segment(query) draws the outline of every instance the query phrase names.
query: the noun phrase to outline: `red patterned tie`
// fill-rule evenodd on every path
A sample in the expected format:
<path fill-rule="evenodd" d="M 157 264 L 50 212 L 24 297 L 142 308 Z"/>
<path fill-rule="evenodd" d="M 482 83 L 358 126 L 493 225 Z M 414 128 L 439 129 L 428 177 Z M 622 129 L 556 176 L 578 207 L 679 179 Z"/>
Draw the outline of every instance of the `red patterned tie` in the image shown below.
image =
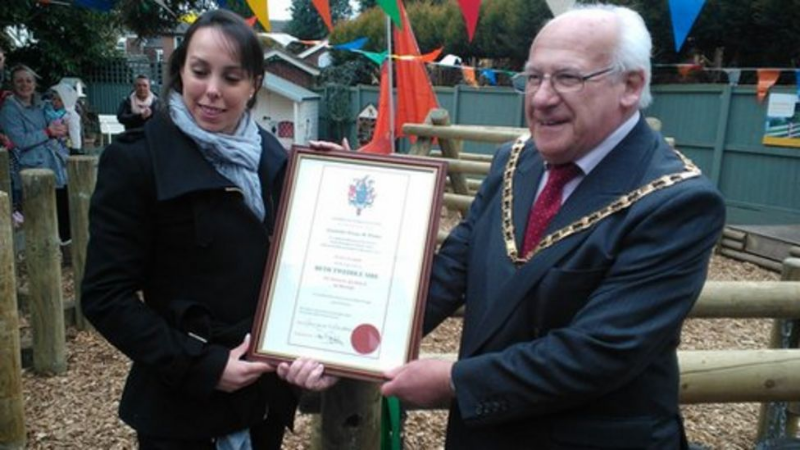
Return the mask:
<path fill-rule="evenodd" d="M 573 163 L 567 163 L 558 165 L 551 165 L 548 170 L 548 179 L 544 188 L 536 200 L 528 218 L 521 255 L 525 256 L 538 244 L 549 223 L 561 207 L 563 189 L 566 184 L 581 173 L 580 168 Z"/>

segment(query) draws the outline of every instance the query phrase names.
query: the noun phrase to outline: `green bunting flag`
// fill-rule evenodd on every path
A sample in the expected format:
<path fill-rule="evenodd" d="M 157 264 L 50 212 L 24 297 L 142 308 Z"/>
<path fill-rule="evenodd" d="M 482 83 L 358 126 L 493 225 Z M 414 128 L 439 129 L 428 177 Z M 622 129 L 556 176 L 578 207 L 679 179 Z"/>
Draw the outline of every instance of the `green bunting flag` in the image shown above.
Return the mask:
<path fill-rule="evenodd" d="M 391 19 L 395 26 L 402 29 L 402 22 L 399 9 L 397 5 L 397 1 L 403 1 L 401 0 L 377 0 L 377 4 L 382 8 Z"/>

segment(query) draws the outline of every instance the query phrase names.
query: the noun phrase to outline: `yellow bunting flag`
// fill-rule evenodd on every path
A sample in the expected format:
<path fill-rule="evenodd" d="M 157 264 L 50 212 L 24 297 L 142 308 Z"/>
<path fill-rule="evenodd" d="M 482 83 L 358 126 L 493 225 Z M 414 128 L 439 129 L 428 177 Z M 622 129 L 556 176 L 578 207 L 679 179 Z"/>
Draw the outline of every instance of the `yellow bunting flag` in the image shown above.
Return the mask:
<path fill-rule="evenodd" d="M 247 4 L 256 16 L 259 22 L 266 31 L 270 31 L 271 29 L 269 18 L 268 4 L 266 0 L 247 0 Z"/>

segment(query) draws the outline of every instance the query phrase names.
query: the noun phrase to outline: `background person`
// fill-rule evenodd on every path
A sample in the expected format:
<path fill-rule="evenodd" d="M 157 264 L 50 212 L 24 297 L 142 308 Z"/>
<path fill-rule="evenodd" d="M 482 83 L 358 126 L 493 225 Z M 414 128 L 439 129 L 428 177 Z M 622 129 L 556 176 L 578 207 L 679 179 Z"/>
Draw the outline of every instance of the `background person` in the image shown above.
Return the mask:
<path fill-rule="evenodd" d="M 19 175 L 21 170 L 36 168 L 51 169 L 55 175 L 56 197 L 59 236 L 63 244 L 70 241 L 68 196 L 67 190 L 66 158 L 59 150 L 58 139 L 67 135 L 67 126 L 61 123 L 47 123 L 42 103 L 36 92 L 36 74 L 28 66 L 18 65 L 11 69 L 12 95 L 6 98 L 0 111 L 0 126 L 8 138 L 13 148 L 12 152 L 15 166 L 11 174 L 13 203 L 17 209 L 21 208 L 22 202 L 21 181 Z"/>
<path fill-rule="evenodd" d="M 276 138 L 258 126 L 250 113 L 264 73 L 263 52 L 255 33 L 241 18 L 224 9 L 205 13 L 189 27 L 184 40 L 171 56 L 164 96 L 167 106 L 142 128 L 122 135 L 105 149 L 100 158 L 97 183 L 90 210 L 90 237 L 82 294 L 83 311 L 99 332 L 133 361 L 119 407 L 121 419 L 136 430 L 140 449 L 280 448 L 285 427 L 292 425 L 297 401 L 295 389 L 278 377 L 272 365 L 244 360 L 272 234 L 288 156 Z M 300 360 L 277 367 L 283 377 L 306 389 L 327 388 L 335 379 L 323 375 L 324 366 L 312 361 Z"/>
<path fill-rule="evenodd" d="M 60 83 L 50 87 L 50 101 L 45 103 L 45 113 L 48 123 L 55 121 L 59 121 L 67 125 L 68 133 L 66 137 L 58 140 L 69 155 L 76 155 L 81 153 L 82 144 L 81 131 L 81 119 L 80 115 L 76 110 L 76 106 L 78 98 L 78 94 L 72 86 L 64 83 Z"/>
<path fill-rule="evenodd" d="M 142 74 L 137 76 L 134 82 L 134 89 L 120 104 L 117 111 L 117 119 L 124 126 L 126 130 L 143 127 L 146 121 L 153 117 L 153 113 L 159 108 L 159 101 L 155 94 L 150 90 L 150 79 L 145 75 Z"/>
<path fill-rule="evenodd" d="M 650 129 L 638 110 L 649 104 L 651 38 L 640 16 L 628 8 L 594 5 L 561 14 L 544 26 L 533 42 L 523 78 L 526 115 L 532 138 L 501 147 L 465 219 L 454 229 L 435 256 L 423 331 L 429 332 L 462 305 L 466 306 L 459 361 L 417 360 L 390 372 L 381 392 L 421 406 L 450 402 L 447 449 L 673 449 L 687 448 L 678 402 L 679 374 L 676 352 L 682 324 L 704 285 L 709 256 L 725 222 L 724 202 L 715 188 Z M 553 233 L 587 218 L 629 193 L 610 213 L 556 239 Z M 664 177 L 677 182 L 647 195 L 635 195 Z"/>

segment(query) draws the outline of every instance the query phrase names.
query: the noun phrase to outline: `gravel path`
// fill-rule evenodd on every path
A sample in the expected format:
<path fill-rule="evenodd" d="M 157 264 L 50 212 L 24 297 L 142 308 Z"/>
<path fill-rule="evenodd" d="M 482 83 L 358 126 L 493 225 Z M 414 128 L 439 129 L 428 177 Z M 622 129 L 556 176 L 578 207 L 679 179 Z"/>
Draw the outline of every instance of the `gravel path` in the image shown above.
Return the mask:
<path fill-rule="evenodd" d="M 51 377 L 38 377 L 26 370 L 23 377 L 28 449 L 134 449 L 132 431 L 118 420 L 116 411 L 123 382 L 129 362 L 95 333 L 70 330 L 68 334 L 68 372 L 62 375 Z M 749 404 L 703 404 L 683 407 L 690 441 L 715 449 L 753 449 L 759 405 Z M 681 349 L 753 349 L 767 347 L 771 323 L 767 320 L 718 320 L 688 320 L 685 326 Z M 443 448 L 446 412 L 411 412 L 406 423 L 406 448 L 426 450 Z M 778 275 L 749 264 L 715 256 L 710 267 L 709 280 L 748 280 L 755 281 L 778 280 Z M 424 339 L 421 352 L 457 352 L 460 322 L 451 318 L 434 333 Z M 284 448 L 292 450 L 308 449 L 309 415 L 299 415 L 296 424 L 296 433 L 286 437 Z"/>

